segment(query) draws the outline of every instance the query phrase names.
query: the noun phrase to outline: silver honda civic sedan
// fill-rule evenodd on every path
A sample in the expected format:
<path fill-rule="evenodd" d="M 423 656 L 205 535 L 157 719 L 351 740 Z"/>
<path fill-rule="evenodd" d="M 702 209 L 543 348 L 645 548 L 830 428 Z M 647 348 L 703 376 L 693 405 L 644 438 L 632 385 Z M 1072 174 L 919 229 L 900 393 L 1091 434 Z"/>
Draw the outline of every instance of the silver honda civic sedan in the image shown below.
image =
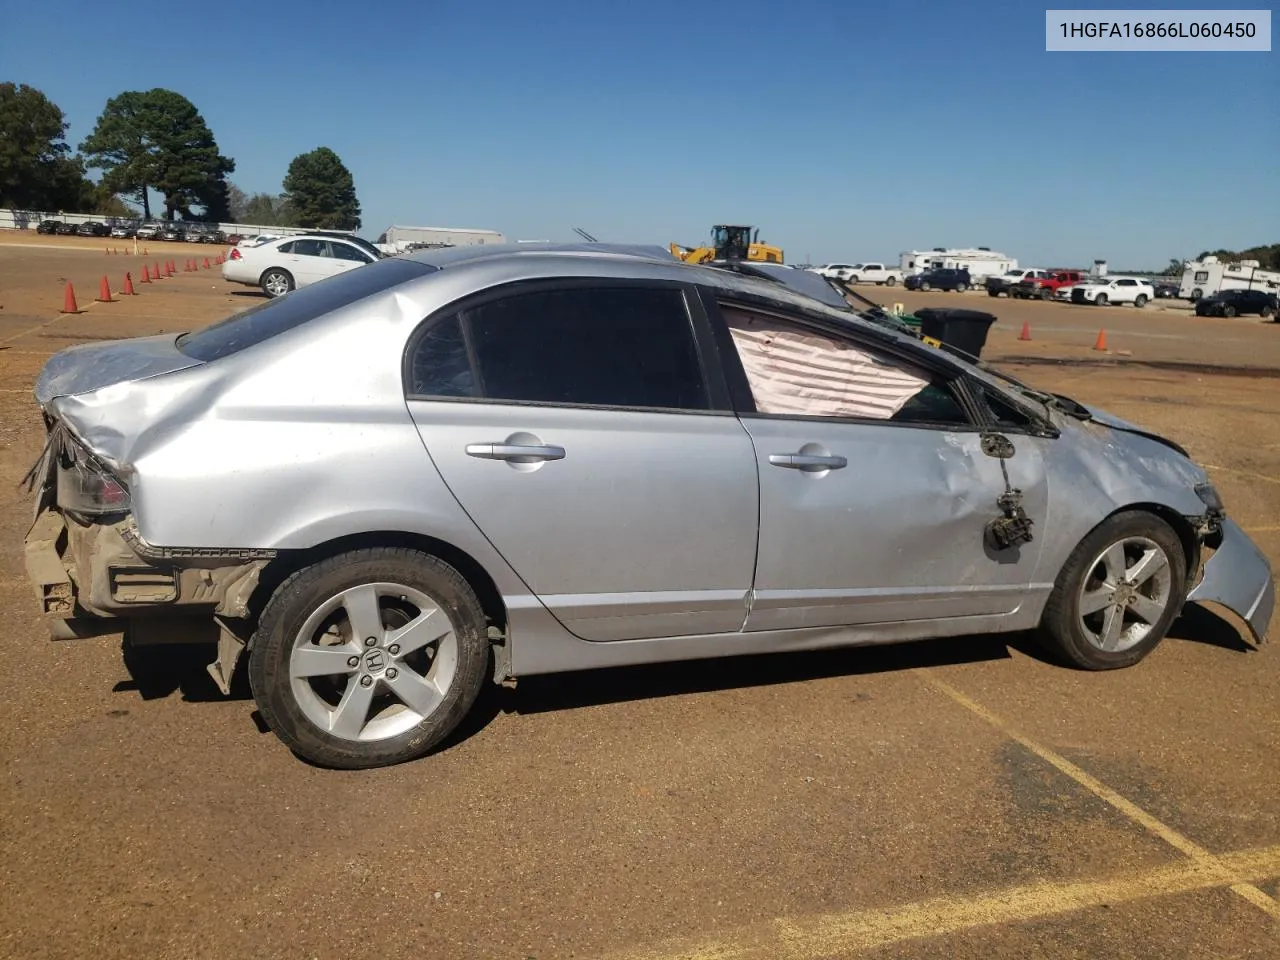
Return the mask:
<path fill-rule="evenodd" d="M 803 294 L 764 274 L 680 263 L 654 248 L 523 245 L 426 252 L 391 258 L 291 293 L 196 332 L 74 347 L 51 358 L 35 386 L 49 440 L 29 479 L 39 495 L 25 559 L 42 611 L 58 639 L 124 628 L 127 643 L 205 642 L 217 647 L 209 671 L 225 693 L 244 651 L 249 683 L 265 721 L 297 755 L 331 767 L 374 767 L 424 755 L 461 722 L 486 680 L 661 661 L 1032 630 L 1068 665 L 1097 670 L 1134 665 L 1156 646 L 1188 600 L 1229 608 L 1254 642 L 1263 639 L 1275 602 L 1269 563 L 1229 516 L 1206 473 L 1173 442 L 1064 397 L 1036 391 L 940 345 Z"/>

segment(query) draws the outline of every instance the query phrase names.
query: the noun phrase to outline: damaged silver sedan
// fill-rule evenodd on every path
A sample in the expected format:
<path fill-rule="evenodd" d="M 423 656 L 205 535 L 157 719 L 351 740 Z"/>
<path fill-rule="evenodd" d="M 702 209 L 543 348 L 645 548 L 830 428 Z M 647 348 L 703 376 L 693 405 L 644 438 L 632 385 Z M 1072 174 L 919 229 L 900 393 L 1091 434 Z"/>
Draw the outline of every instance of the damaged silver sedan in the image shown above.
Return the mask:
<path fill-rule="evenodd" d="M 209 641 L 212 676 L 225 692 L 244 651 L 250 685 L 265 721 L 296 754 L 329 767 L 370 767 L 422 756 L 458 726 L 486 680 L 609 666 L 1034 629 L 1065 662 L 1088 670 L 1131 666 L 1153 650 L 1188 600 L 1229 607 L 1254 642 L 1263 639 L 1275 601 L 1269 564 L 1229 516 L 1205 472 L 1174 443 L 1062 397 L 1038 392 L 945 350 L 753 276 L 676 262 L 654 249 L 523 246 L 426 252 L 393 258 L 295 292 L 195 333 L 75 347 L 50 359 L 35 388 L 50 434 L 32 476 L 38 511 L 26 545 L 27 569 L 55 637 L 84 636 L 118 623 L 131 642 Z"/>

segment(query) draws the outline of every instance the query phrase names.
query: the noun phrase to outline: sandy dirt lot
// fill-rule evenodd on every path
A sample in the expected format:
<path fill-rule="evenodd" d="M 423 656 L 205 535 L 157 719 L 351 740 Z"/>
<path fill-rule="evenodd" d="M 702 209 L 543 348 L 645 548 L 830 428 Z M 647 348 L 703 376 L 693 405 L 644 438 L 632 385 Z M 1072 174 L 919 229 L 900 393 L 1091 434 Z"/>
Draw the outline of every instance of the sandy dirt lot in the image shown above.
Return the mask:
<path fill-rule="evenodd" d="M 70 343 L 193 328 L 260 301 L 206 270 L 159 281 L 116 303 L 92 303 L 103 273 L 117 290 L 143 259 L 0 234 L 0 604 L 7 615 L 0 712 L 0 956 L 14 957 L 580 958 L 655 960 L 979 957 L 1280 957 L 1280 656 L 1269 644 L 1256 651 L 1214 615 L 1189 612 L 1150 659 L 1130 670 L 1092 676 L 1047 664 L 1023 639 L 980 637 L 896 647 L 700 663 L 542 679 L 488 691 L 464 733 L 431 758 L 388 770 L 338 774 L 303 765 L 259 727 L 244 685 L 228 700 L 207 679 L 205 650 L 167 650 L 124 661 L 118 636 L 66 643 L 48 641 L 20 563 L 32 503 L 17 487 L 43 442 L 30 386 L 45 359 Z M 972 306 L 999 314 L 986 353 L 1018 375 L 1170 434 L 1211 468 L 1231 510 L 1280 568 L 1280 327 L 1253 319 L 1201 320 L 1176 311 L 1091 308 L 870 289 L 885 302 Z M 84 313 L 60 317 L 65 282 L 72 281 Z M 149 260 L 215 253 L 151 244 Z M 1091 349 L 1104 327 L 1110 352 Z"/>

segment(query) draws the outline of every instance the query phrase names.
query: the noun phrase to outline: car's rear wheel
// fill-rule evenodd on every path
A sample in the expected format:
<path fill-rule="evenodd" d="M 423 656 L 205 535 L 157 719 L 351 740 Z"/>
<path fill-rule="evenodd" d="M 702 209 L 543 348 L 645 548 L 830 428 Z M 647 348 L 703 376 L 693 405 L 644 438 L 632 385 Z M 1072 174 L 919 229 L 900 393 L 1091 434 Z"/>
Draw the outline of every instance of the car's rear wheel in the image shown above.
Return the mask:
<path fill-rule="evenodd" d="M 966 292 L 969 288 L 969 284 L 961 282 L 957 285 L 956 290 L 959 292 Z"/>
<path fill-rule="evenodd" d="M 1041 638 L 1072 665 L 1089 670 L 1104 670 L 1130 666 L 1149 654 L 1164 636 L 1185 601 L 1186 557 L 1179 535 L 1162 519 L 1144 511 L 1132 511 L 1113 515 L 1088 534 L 1071 555 L 1058 576 L 1041 620 Z"/>
<path fill-rule="evenodd" d="M 1275 314 L 1275 310 L 1270 306 L 1264 305 L 1260 311 L 1260 316 L 1264 319 L 1270 318 Z"/>
<path fill-rule="evenodd" d="M 1227 304 L 1222 309 L 1222 316 L 1229 318 L 1234 318 L 1237 314 L 1237 310 L 1233 305 Z"/>
<path fill-rule="evenodd" d="M 1199 300 L 1203 296 L 1203 292 L 1200 288 L 1196 288 L 1191 291 L 1190 298 L 1193 302 Z"/>
<path fill-rule="evenodd" d="M 261 278 L 261 285 L 264 293 L 273 298 L 283 296 L 295 288 L 294 279 L 288 271 L 278 268 L 271 268 L 264 273 Z"/>
<path fill-rule="evenodd" d="M 1050 287 L 1043 287 L 1040 292 L 1040 298 L 1045 301 L 1052 299 L 1054 292 Z"/>
<path fill-rule="evenodd" d="M 324 560 L 293 575 L 275 593 L 262 614 L 250 651 L 249 678 L 256 702 L 267 725 L 297 754 L 321 766 L 352 769 L 382 766 L 420 757 L 452 732 L 471 708 L 484 682 L 488 658 L 487 622 L 474 590 L 454 568 L 425 553 L 405 548 L 374 548 L 355 551 Z"/>
<path fill-rule="evenodd" d="M 852 274 L 846 278 L 846 282 L 851 283 L 859 283 L 859 278 L 857 274 Z"/>
<path fill-rule="evenodd" d="M 919 288 L 921 291 L 928 292 L 931 288 L 931 284 L 928 282 L 921 282 Z"/>
<path fill-rule="evenodd" d="M 1148 298 L 1144 295 L 1140 294 L 1136 296 L 1134 302 L 1134 306 L 1138 308 L 1144 308 Z"/>
<path fill-rule="evenodd" d="M 1108 304 L 1108 299 L 1107 294 L 1099 293 L 1094 301 L 1096 305 L 1100 306 L 1104 306 Z"/>
<path fill-rule="evenodd" d="M 885 279 L 885 285 L 891 287 L 896 286 L 897 281 L 895 277 L 891 276 Z"/>

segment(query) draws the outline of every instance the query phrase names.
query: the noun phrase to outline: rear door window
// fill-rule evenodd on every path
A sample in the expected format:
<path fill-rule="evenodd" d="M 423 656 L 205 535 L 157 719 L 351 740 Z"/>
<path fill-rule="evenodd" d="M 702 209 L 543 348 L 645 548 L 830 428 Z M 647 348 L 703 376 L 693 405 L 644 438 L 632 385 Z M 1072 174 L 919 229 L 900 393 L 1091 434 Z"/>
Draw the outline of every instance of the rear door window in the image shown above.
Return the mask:
<path fill-rule="evenodd" d="M 308 256 L 323 256 L 327 254 L 327 242 L 312 238 L 305 238 L 294 241 L 292 253 L 295 255 Z"/>
<path fill-rule="evenodd" d="M 609 287 L 577 287 L 512 294 L 463 311 L 457 327 L 454 318 L 433 321 L 411 350 L 409 365 L 409 394 L 420 397 L 469 397 L 510 402 L 673 410 L 708 410 L 709 396 L 683 291 L 673 287 Z"/>

